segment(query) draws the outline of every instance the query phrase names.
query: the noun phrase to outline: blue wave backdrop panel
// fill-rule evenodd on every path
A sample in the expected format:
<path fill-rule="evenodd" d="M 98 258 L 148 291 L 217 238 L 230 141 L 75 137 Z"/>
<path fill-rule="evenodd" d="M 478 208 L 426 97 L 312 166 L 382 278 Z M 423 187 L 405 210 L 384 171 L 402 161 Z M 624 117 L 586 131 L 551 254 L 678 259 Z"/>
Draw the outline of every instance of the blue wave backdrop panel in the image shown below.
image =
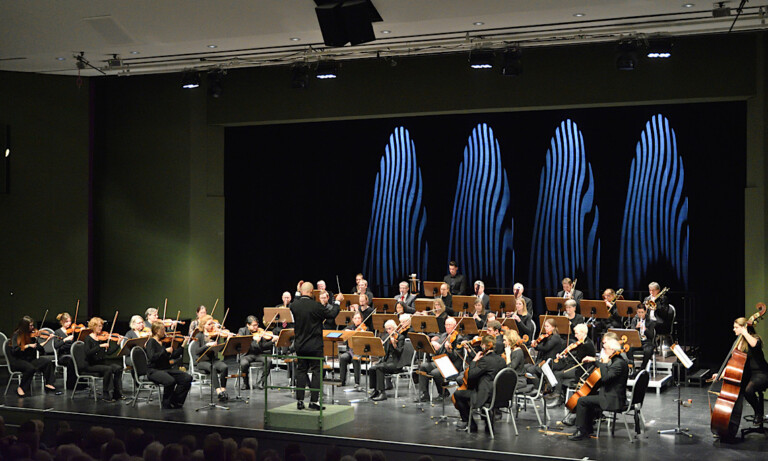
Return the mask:
<path fill-rule="evenodd" d="M 689 245 L 688 200 L 683 192 L 684 182 L 683 158 L 678 153 L 675 133 L 666 117 L 658 113 L 647 123 L 636 148 L 636 153 L 631 168 L 623 221 L 619 262 L 619 285 L 632 290 L 644 289 L 654 274 L 649 274 L 651 268 L 668 267 L 667 273 L 677 278 L 676 282 L 688 288 L 688 257 Z M 674 282 L 658 280 L 661 284 Z"/>
<path fill-rule="evenodd" d="M 541 176 L 531 251 L 529 283 L 536 289 L 536 308 L 539 313 L 544 311 L 543 296 L 554 296 L 561 288 L 561 280 L 565 277 L 578 278 L 577 288 L 585 292 L 585 296 L 596 296 L 598 292 L 600 271 L 600 240 L 597 236 L 599 212 L 594 202 L 594 182 L 591 164 L 586 159 L 583 136 L 575 123 L 568 119 L 560 124 L 550 142 Z"/>
<path fill-rule="evenodd" d="M 469 280 L 469 286 L 475 280 L 479 279 L 484 281 L 488 287 L 505 288 L 506 282 L 507 256 L 511 261 L 512 273 L 514 275 L 513 220 L 509 214 L 510 200 L 510 189 L 506 172 L 502 165 L 500 148 L 491 128 L 486 123 L 475 126 L 465 148 L 463 161 L 460 165 L 453 210 L 449 248 L 449 259 L 455 259 Z"/>
<path fill-rule="evenodd" d="M 424 235 L 427 219 L 426 210 L 422 201 L 422 175 L 417 163 L 415 144 L 410 137 L 408 130 L 401 126 L 395 129 L 390 138 L 380 162 L 380 169 L 376 177 L 366 244 L 366 252 L 363 266 L 369 279 L 369 284 L 378 287 L 377 292 L 397 291 L 393 286 L 411 273 L 425 274 L 428 260 L 428 245 Z"/>

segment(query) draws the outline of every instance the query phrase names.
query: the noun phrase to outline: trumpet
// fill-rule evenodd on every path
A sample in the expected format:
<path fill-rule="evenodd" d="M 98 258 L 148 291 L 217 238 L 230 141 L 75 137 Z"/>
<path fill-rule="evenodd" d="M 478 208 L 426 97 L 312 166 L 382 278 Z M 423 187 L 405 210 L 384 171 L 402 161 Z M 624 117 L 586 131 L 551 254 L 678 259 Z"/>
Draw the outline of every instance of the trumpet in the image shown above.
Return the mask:
<path fill-rule="evenodd" d="M 649 299 L 644 302 L 645 306 L 649 309 L 652 310 L 656 310 L 657 306 L 656 300 L 662 297 L 669 291 L 669 287 L 665 287 L 655 298 L 656 299 Z"/>

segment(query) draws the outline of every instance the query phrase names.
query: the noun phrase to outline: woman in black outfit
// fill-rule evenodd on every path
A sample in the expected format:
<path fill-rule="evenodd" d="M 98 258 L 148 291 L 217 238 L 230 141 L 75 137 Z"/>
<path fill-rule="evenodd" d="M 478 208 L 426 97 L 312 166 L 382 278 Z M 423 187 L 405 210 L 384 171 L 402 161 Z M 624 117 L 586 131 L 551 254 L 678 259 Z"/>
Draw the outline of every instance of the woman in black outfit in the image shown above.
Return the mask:
<path fill-rule="evenodd" d="M 228 400 L 228 396 L 226 392 L 226 386 L 228 371 L 227 364 L 218 359 L 218 352 L 208 351 L 209 347 L 216 345 L 218 340 L 216 325 L 215 320 L 209 315 L 205 315 L 200 319 L 197 332 L 191 350 L 191 360 L 195 360 L 195 367 L 210 374 L 212 383 L 216 391 L 219 400 L 224 401 Z M 204 358 L 200 358 L 204 353 Z"/>
<path fill-rule="evenodd" d="M 527 335 L 533 341 L 534 324 L 531 317 L 532 316 L 528 313 L 526 301 L 521 297 L 516 299 L 516 311 L 509 317 L 516 321 L 518 329 L 520 335 Z"/>
<path fill-rule="evenodd" d="M 554 319 L 547 319 L 543 324 L 543 330 L 541 335 L 535 340 L 531 341 L 531 345 L 538 353 L 535 363 L 525 365 L 526 372 L 530 373 L 535 376 L 534 386 L 538 387 L 538 381 L 543 373 L 539 365 L 549 359 L 554 360 L 559 352 L 565 348 L 565 342 L 559 334 Z"/>
<path fill-rule="evenodd" d="M 60 322 L 60 328 L 54 331 L 54 347 L 57 351 L 59 357 L 70 354 L 71 345 L 74 343 L 74 334 L 70 334 L 66 331 L 71 327 L 72 319 L 69 313 L 64 312 L 57 315 L 56 319 Z"/>
<path fill-rule="evenodd" d="M 19 397 L 24 397 L 30 393 L 30 386 L 35 373 L 39 371 L 43 374 L 46 392 L 56 392 L 57 390 L 54 385 L 55 379 L 55 368 L 52 360 L 48 357 L 37 357 L 37 351 L 42 349 L 44 343 L 40 344 L 37 343 L 37 338 L 31 336 L 35 328 L 32 320 L 25 316 L 19 323 L 9 343 L 11 351 L 9 358 L 11 367 L 22 372 L 22 376 L 20 384 L 16 392 Z"/>
<path fill-rule="evenodd" d="M 156 321 L 151 325 L 152 337 L 145 346 L 148 362 L 148 378 L 152 381 L 164 386 L 162 403 L 162 407 L 168 409 L 181 408 L 185 401 L 191 385 L 192 379 L 191 374 L 172 368 L 175 362 L 180 361 L 183 353 L 183 347 L 178 347 L 174 350 L 171 346 L 167 347 L 161 342 L 166 337 L 164 322 Z"/>
<path fill-rule="evenodd" d="M 117 363 L 107 358 L 107 357 L 116 353 L 119 349 L 118 342 L 99 339 L 99 336 L 103 330 L 104 320 L 98 317 L 93 317 L 88 324 L 88 328 L 92 330 L 92 333 L 86 337 L 84 341 L 87 366 L 84 371 L 96 373 L 103 378 L 103 393 L 102 397 L 105 401 L 112 402 L 119 400 L 124 399 L 122 392 L 122 378 L 123 368 L 122 363 Z M 111 388 L 111 397 L 109 394 Z"/>

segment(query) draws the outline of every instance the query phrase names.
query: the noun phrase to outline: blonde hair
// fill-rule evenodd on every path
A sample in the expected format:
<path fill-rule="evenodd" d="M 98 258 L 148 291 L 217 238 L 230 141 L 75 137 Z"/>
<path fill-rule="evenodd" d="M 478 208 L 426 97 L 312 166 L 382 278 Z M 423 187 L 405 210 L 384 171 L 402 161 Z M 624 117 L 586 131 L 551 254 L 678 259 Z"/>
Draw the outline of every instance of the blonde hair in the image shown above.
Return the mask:
<path fill-rule="evenodd" d="M 137 325 L 139 321 L 144 322 L 144 319 L 139 315 L 133 315 L 130 320 L 129 325 L 131 329 L 134 329 L 136 325 Z"/>
<path fill-rule="evenodd" d="M 556 321 L 554 319 L 550 318 L 547 318 L 544 323 L 547 324 L 549 324 L 553 329 L 552 334 L 554 335 L 558 335 L 559 333 L 556 325 Z M 542 330 L 543 332 L 543 327 Z"/>
<path fill-rule="evenodd" d="M 523 307 L 523 315 L 528 315 L 527 307 L 527 303 L 524 298 L 521 297 L 516 299 L 516 305 L 517 307 L 517 303 L 522 303 Z"/>
<path fill-rule="evenodd" d="M 204 332 L 205 325 L 208 321 L 212 319 L 211 315 L 206 314 L 205 316 L 201 317 L 197 326 L 198 331 L 202 332 L 203 330 Z"/>
<path fill-rule="evenodd" d="M 71 315 L 66 312 L 64 312 L 57 315 L 56 318 L 60 323 L 62 325 L 67 321 L 72 319 Z"/>
<path fill-rule="evenodd" d="M 760 339 L 758 335 L 756 334 L 752 325 L 748 325 L 746 317 L 741 317 L 734 320 L 734 323 L 746 328 L 750 334 L 758 339 Z M 745 353 L 748 351 L 748 344 L 744 337 L 740 336 L 737 342 L 736 348 Z"/>
<path fill-rule="evenodd" d="M 586 334 L 588 331 L 588 326 L 584 323 L 578 323 L 574 328 L 574 332 L 577 333 L 581 332 Z"/>
<path fill-rule="evenodd" d="M 438 304 L 440 308 L 441 313 L 446 310 L 446 307 L 444 302 L 439 298 L 435 298 L 434 300 L 433 307 L 434 305 L 434 304 Z"/>
<path fill-rule="evenodd" d="M 511 347 L 518 347 L 520 346 L 516 346 L 517 342 L 521 340 L 521 338 L 519 335 L 517 331 L 509 329 L 503 335 Z"/>
<path fill-rule="evenodd" d="M 104 321 L 102 318 L 98 317 L 94 317 L 89 320 L 88 324 L 88 328 L 93 330 L 95 326 L 98 325 L 102 326 L 104 325 Z"/>

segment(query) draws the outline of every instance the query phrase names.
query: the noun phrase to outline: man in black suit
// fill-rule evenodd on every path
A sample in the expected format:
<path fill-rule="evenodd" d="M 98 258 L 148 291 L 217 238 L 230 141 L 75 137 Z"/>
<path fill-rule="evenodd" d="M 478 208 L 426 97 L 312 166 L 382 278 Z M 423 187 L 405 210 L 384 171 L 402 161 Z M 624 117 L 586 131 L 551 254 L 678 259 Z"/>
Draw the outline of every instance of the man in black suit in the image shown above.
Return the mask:
<path fill-rule="evenodd" d="M 443 283 L 440 287 L 440 294 L 439 298 L 443 301 L 447 314 L 452 316 L 455 315 L 452 305 L 452 295 L 448 283 Z"/>
<path fill-rule="evenodd" d="M 655 322 L 655 328 L 657 333 L 662 334 L 667 334 L 671 329 L 671 319 L 669 303 L 666 295 L 660 296 L 661 289 L 659 284 L 656 282 L 651 282 L 649 285 L 649 295 L 644 299 L 644 303 L 647 307 L 650 300 L 656 303 L 656 309 L 650 309 L 649 318 Z"/>
<path fill-rule="evenodd" d="M 637 371 L 645 369 L 654 352 L 655 326 L 655 322 L 648 317 L 646 307 L 642 304 L 638 304 L 636 312 L 636 316 L 631 319 L 631 329 L 638 329 L 642 343 L 643 360 L 641 366 Z M 639 348 L 631 348 L 628 353 L 630 360 Z"/>
<path fill-rule="evenodd" d="M 562 286 L 562 290 L 557 293 L 557 297 L 562 297 L 567 299 L 571 299 L 575 300 L 578 305 L 583 297 L 583 293 L 579 290 L 575 289 L 574 282 L 570 278 L 566 277 L 561 282 Z"/>
<path fill-rule="evenodd" d="M 406 313 L 411 314 L 415 313 L 414 302 L 417 296 L 414 294 L 409 293 L 409 287 L 407 282 L 403 281 L 399 283 L 399 293 L 393 297 L 399 307 L 396 309 L 398 313 Z"/>
<path fill-rule="evenodd" d="M 340 302 L 344 295 L 338 294 L 335 303 L 329 308 L 324 307 L 319 303 L 311 298 L 314 288 L 311 282 L 304 282 L 300 289 L 300 297 L 291 303 L 290 308 L 294 318 L 294 345 L 297 356 L 314 357 L 323 357 L 323 340 L 322 327 L 325 319 L 334 318 L 338 315 Z M 304 396 L 307 383 L 309 379 L 308 373 L 312 373 L 310 387 L 317 390 L 320 386 L 321 360 L 298 359 L 296 375 L 296 389 L 297 407 L 300 410 L 304 409 Z M 319 392 L 313 390 L 310 394 L 309 410 L 321 410 L 318 403 Z"/>
<path fill-rule="evenodd" d="M 489 335 L 482 338 L 482 352 L 478 353 L 469 365 L 467 376 L 467 390 L 457 390 L 454 395 L 456 401 L 455 405 L 461 416 L 461 422 L 457 424 L 457 430 L 461 431 L 466 429 L 469 423 L 470 432 L 477 432 L 477 424 L 470 416 L 470 407 L 477 408 L 488 403 L 493 393 L 493 383 L 496 376 L 506 365 L 504 359 L 494 352 L 495 338 Z M 486 431 L 490 432 L 490 427 L 486 427 Z"/>
<path fill-rule="evenodd" d="M 453 295 L 464 295 L 467 290 L 467 284 L 465 276 L 462 274 L 458 274 L 458 264 L 454 261 L 449 262 L 449 273 L 445 276 L 443 281 L 449 285 L 450 289 L 450 293 Z"/>
<path fill-rule="evenodd" d="M 602 351 L 600 360 L 597 364 L 601 372 L 600 387 L 597 395 L 589 395 L 579 398 L 576 408 L 576 420 L 577 430 L 567 438 L 574 441 L 586 439 L 593 433 L 593 423 L 602 411 L 620 411 L 627 407 L 626 389 L 628 376 L 628 365 L 619 353 L 623 349 L 618 341 L 612 338 L 604 338 Z M 584 357 L 584 362 L 595 361 L 590 357 Z"/>
<path fill-rule="evenodd" d="M 271 361 L 268 357 L 264 357 L 264 353 L 271 353 L 273 346 L 277 340 L 277 336 L 273 336 L 270 340 L 264 338 L 264 331 L 259 332 L 259 323 L 257 318 L 251 315 L 246 318 L 246 326 L 239 329 L 236 335 L 240 336 L 253 335 L 255 338 L 252 342 L 246 354 L 242 354 L 240 360 L 240 372 L 246 377 L 241 384 L 241 390 L 246 390 L 250 388 L 249 370 L 251 362 L 263 361 L 263 371 L 262 376 L 257 385 L 258 389 L 263 389 L 265 385 L 271 369 Z"/>
<path fill-rule="evenodd" d="M 374 295 L 370 289 L 369 289 L 367 280 L 363 279 L 361 279 L 356 290 L 355 290 L 353 294 L 365 294 L 369 297 L 369 301 L 373 299 Z"/>

